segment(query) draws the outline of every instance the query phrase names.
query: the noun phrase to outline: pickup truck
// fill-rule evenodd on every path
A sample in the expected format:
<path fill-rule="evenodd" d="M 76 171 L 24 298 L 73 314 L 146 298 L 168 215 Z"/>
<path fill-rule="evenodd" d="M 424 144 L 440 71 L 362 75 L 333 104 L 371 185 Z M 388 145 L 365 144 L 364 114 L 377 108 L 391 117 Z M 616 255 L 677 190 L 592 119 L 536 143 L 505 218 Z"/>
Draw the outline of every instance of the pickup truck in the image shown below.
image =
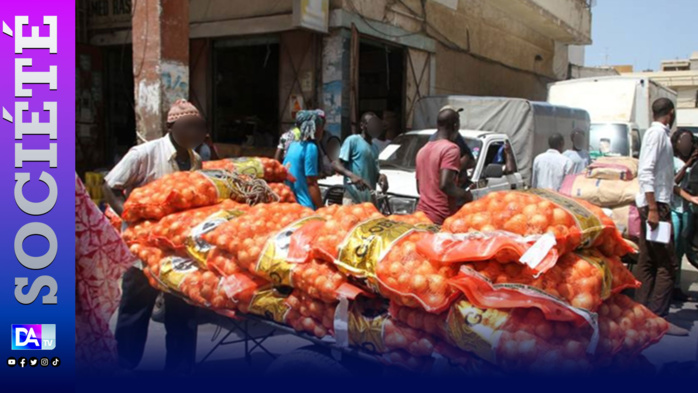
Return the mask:
<path fill-rule="evenodd" d="M 390 145 L 385 148 L 379 157 L 381 172 L 387 176 L 389 184 L 388 201 L 391 214 L 409 214 L 415 211 L 419 197 L 419 193 L 416 185 L 415 164 L 417 153 L 428 141 L 431 135 L 435 133 L 435 129 L 406 132 L 394 139 Z M 475 200 L 490 192 L 503 190 L 520 189 L 524 188 L 524 181 L 519 171 L 508 175 L 503 175 L 503 164 L 495 163 L 496 156 L 501 147 L 508 141 L 507 135 L 487 131 L 459 130 L 473 154 L 476 162 L 473 168 L 468 170 L 468 176 L 473 184 L 471 191 Z M 323 197 L 329 203 L 341 203 L 341 193 L 335 193 L 335 197 L 327 195 L 329 189 L 336 190 L 343 185 L 343 176 L 337 175 L 319 181 Z"/>

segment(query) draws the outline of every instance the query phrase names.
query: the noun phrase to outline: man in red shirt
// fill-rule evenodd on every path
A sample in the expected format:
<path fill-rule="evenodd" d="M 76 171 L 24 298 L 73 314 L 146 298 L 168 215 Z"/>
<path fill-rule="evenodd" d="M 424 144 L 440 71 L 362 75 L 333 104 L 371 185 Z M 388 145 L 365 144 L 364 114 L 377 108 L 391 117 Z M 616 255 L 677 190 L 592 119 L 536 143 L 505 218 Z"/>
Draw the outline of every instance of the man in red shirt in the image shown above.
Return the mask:
<path fill-rule="evenodd" d="M 441 225 L 446 218 L 454 213 L 457 209 L 456 200 L 463 200 L 467 202 L 472 201 L 472 193 L 457 186 L 458 175 L 461 167 L 461 153 L 459 147 L 454 142 L 459 134 L 460 124 L 458 111 L 447 105 L 440 110 L 437 120 L 437 130 L 435 139 L 429 142 L 418 152 L 416 160 L 416 170 L 417 188 L 420 194 L 420 199 L 417 207 L 417 211 L 422 211 L 435 223 Z"/>

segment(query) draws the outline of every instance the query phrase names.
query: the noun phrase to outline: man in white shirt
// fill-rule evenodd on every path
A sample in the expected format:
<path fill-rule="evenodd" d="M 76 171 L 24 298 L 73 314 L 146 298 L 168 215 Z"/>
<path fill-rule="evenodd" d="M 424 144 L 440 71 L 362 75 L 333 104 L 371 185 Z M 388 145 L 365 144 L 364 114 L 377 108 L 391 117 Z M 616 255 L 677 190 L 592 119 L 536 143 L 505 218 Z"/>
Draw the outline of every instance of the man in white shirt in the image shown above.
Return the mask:
<path fill-rule="evenodd" d="M 195 107 L 185 100 L 178 100 L 169 111 L 167 119 L 168 133 L 161 138 L 133 147 L 105 178 L 104 191 L 107 201 L 117 214 L 122 215 L 124 201 L 134 188 L 141 187 L 172 172 L 201 169 L 201 159 L 194 149 L 203 143 L 206 135 L 205 122 Z M 135 266 L 127 270 L 122 279 L 122 297 L 120 302 L 115 333 L 120 366 L 129 370 L 137 367 L 142 357 L 147 337 L 149 322 L 159 291 L 149 285 L 147 278 L 139 267 Z M 187 373 L 191 371 L 195 363 L 197 324 L 195 307 L 172 295 L 164 294 L 165 312 L 164 319 L 166 331 L 166 372 Z"/>
<path fill-rule="evenodd" d="M 641 220 L 641 232 L 639 240 L 639 259 L 635 275 L 643 285 L 635 292 L 636 301 L 646 306 L 657 315 L 664 317 L 668 314 L 673 292 L 678 262 L 675 256 L 673 234 L 668 244 L 646 240 L 648 226 L 655 230 L 661 221 L 671 225 L 671 203 L 674 192 L 684 195 L 674 183 L 673 150 L 669 134 L 675 119 L 675 111 L 673 102 L 666 98 L 660 98 L 653 103 L 652 108 L 654 120 L 650 128 L 645 131 L 639 160 L 638 175 L 640 190 L 636 198 Z M 689 332 L 670 323 L 667 334 L 687 336 Z"/>
<path fill-rule="evenodd" d="M 555 133 L 549 137 L 548 142 L 550 149 L 536 157 L 533 164 L 531 186 L 534 188 L 548 189 L 558 191 L 562 184 L 565 177 L 573 172 L 573 162 L 562 154 L 564 147 L 564 139 L 560 133 Z"/>
<path fill-rule="evenodd" d="M 573 147 L 562 154 L 573 162 L 573 166 L 572 173 L 576 174 L 583 172 L 590 163 L 590 156 L 587 150 L 588 146 L 587 139 L 584 131 L 580 129 L 575 129 L 571 136 L 572 143 Z"/>

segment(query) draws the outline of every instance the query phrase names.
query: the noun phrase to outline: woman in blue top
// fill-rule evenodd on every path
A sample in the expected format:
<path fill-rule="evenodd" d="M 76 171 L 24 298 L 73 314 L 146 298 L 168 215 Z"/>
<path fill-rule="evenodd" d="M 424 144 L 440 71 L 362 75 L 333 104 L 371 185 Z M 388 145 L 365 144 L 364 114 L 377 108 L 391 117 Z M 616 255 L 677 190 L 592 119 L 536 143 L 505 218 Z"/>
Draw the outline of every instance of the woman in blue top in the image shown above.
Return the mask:
<path fill-rule="evenodd" d="M 283 164 L 288 168 L 291 174 L 296 180 L 287 184 L 293 191 L 298 203 L 309 208 L 316 209 L 322 206 L 322 198 L 319 186 L 317 182 L 320 175 L 320 153 L 316 141 L 321 140 L 324 132 L 324 112 L 320 110 L 304 110 L 297 113 L 296 120 L 299 125 L 300 137 L 291 143 L 285 156 Z"/>

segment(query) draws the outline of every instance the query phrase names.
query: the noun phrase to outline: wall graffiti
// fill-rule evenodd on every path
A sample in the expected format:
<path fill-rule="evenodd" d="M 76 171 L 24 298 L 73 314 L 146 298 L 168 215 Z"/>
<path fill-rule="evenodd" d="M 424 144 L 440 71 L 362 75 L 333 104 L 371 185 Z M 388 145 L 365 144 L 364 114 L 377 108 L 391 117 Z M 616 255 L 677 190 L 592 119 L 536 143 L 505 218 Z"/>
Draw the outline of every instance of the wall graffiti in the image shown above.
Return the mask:
<path fill-rule="evenodd" d="M 188 99 L 189 93 L 189 70 L 188 66 L 178 62 L 166 62 L 164 61 L 161 66 L 161 75 L 162 87 L 165 99 L 162 106 L 167 108 L 179 98 Z"/>

